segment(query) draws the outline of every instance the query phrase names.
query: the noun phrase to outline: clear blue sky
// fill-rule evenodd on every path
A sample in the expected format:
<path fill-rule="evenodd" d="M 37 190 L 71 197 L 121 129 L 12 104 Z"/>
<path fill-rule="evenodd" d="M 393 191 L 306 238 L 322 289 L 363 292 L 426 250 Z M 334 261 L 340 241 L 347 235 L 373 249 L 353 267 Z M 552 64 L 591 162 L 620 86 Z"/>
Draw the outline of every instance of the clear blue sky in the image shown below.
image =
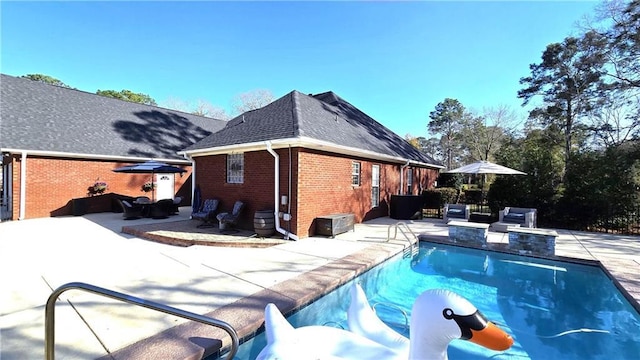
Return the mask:
<path fill-rule="evenodd" d="M 508 105 L 524 114 L 516 95 L 520 78 L 529 75 L 529 63 L 540 63 L 540 56 L 548 44 L 561 41 L 576 31 L 575 22 L 585 15 L 591 15 L 597 2 L 577 1 L 357 2 L 163 2 L 140 1 L 136 2 L 2 2 L 1 6 L 1 73 L 17 76 L 33 73 L 50 75 L 77 89 L 92 92 L 99 89 L 128 90 L 148 94 L 160 104 L 170 98 L 192 101 L 203 99 L 230 112 L 233 96 L 253 90 L 268 89 L 277 98 L 293 90 L 308 93 L 333 91 L 400 135 L 427 136 L 428 113 L 446 97 L 458 99 L 465 107 L 473 109 Z"/>

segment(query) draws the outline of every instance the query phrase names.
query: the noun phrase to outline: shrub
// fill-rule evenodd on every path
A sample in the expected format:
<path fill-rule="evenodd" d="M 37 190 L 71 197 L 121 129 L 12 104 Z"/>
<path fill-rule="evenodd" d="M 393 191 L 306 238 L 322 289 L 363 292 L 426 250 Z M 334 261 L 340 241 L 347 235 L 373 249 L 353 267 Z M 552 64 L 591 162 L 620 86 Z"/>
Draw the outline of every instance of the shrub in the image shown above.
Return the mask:
<path fill-rule="evenodd" d="M 424 201 L 424 207 L 429 209 L 442 208 L 445 203 L 455 203 L 458 196 L 458 190 L 454 188 L 436 188 L 434 189 L 424 190 L 422 194 Z"/>

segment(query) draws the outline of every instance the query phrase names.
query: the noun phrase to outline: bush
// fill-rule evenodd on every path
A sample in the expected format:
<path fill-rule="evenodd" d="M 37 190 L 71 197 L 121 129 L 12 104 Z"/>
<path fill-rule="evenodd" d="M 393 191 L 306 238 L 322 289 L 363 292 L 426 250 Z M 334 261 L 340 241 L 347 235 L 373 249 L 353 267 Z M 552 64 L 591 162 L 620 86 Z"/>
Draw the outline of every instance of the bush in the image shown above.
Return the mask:
<path fill-rule="evenodd" d="M 442 208 L 445 203 L 456 203 L 458 196 L 458 190 L 454 188 L 448 188 L 437 188 L 423 191 L 422 195 L 424 199 L 424 207 L 432 209 L 438 208 Z"/>
<path fill-rule="evenodd" d="M 482 202 L 482 190 L 480 189 L 469 189 L 465 191 L 464 192 L 464 198 L 463 203 L 472 204 L 481 204 Z"/>
<path fill-rule="evenodd" d="M 440 173 L 437 180 L 438 188 L 448 188 L 461 189 L 464 182 L 464 178 L 463 174 L 451 173 Z"/>

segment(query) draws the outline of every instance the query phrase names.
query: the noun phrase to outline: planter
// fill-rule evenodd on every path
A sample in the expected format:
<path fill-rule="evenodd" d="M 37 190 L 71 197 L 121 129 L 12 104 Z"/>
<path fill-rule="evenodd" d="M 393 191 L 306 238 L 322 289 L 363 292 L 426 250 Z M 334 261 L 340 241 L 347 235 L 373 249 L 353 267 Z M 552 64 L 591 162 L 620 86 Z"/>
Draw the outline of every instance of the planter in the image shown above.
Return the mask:
<path fill-rule="evenodd" d="M 275 227 L 274 210 L 261 210 L 255 212 L 254 219 L 254 229 L 257 235 L 263 237 L 267 237 L 272 236 L 275 232 Z"/>

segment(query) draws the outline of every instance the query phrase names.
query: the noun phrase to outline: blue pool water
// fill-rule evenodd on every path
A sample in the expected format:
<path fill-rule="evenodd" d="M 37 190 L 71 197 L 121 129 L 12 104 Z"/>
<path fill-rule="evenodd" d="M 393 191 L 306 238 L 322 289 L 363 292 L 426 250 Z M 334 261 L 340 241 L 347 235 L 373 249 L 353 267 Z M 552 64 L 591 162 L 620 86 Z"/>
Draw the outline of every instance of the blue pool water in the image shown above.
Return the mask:
<path fill-rule="evenodd" d="M 450 359 L 561 359 L 565 360 L 604 359 L 640 359 L 640 315 L 623 296 L 600 268 L 593 266 L 546 260 L 423 242 L 419 254 L 412 258 L 403 259 L 400 255 L 374 268 L 356 279 L 363 287 L 372 305 L 377 303 L 376 310 L 380 318 L 408 337 L 408 331 L 405 327 L 405 317 L 399 307 L 410 316 L 413 301 L 422 291 L 432 288 L 446 288 L 466 297 L 490 320 L 496 323 L 514 338 L 515 344 L 506 352 L 496 352 L 462 340 L 452 342 L 448 351 Z M 348 283 L 287 318 L 294 327 L 323 324 L 347 328 L 346 313 L 350 300 Z M 264 333 L 241 345 L 235 359 L 241 360 L 254 359 L 265 345 Z"/>

